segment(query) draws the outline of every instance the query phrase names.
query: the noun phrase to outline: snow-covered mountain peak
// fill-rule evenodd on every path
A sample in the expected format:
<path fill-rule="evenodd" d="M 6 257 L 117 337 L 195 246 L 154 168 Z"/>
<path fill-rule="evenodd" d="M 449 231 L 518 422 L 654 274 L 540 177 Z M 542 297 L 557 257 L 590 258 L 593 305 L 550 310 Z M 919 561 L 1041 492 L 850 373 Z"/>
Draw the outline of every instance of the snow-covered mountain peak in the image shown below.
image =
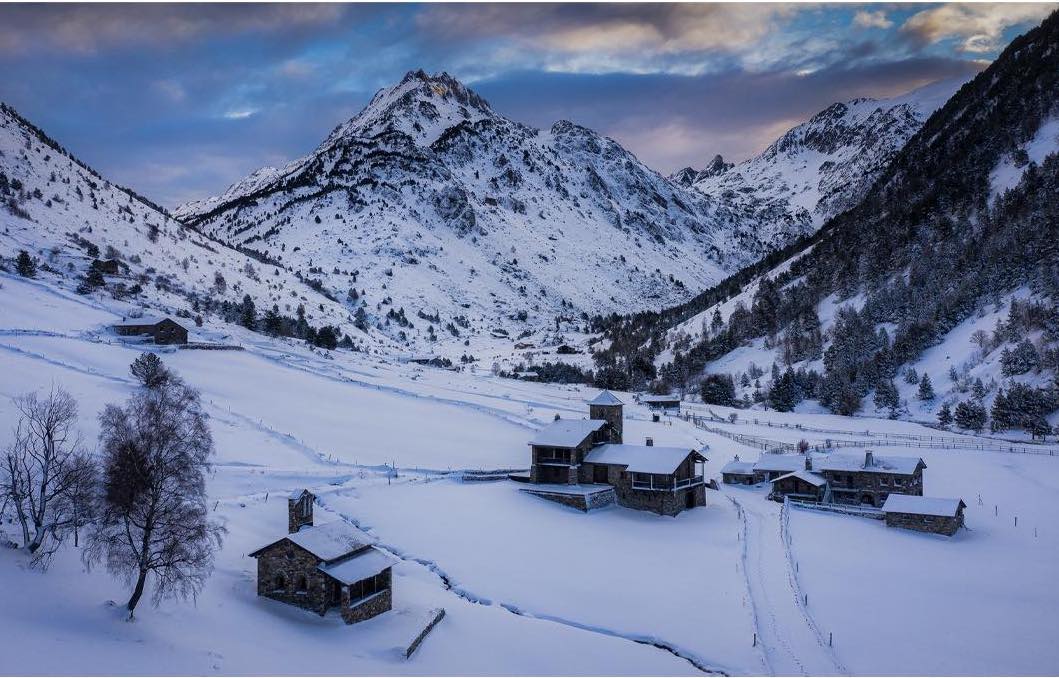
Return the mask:
<path fill-rule="evenodd" d="M 339 126 L 325 142 L 325 146 L 351 136 L 375 136 L 388 131 L 399 131 L 409 135 L 420 145 L 429 146 L 447 129 L 462 122 L 470 122 L 497 116 L 485 100 L 446 72 L 431 76 L 422 70 L 408 72 L 398 84 L 378 91 L 366 107 L 349 121 Z"/>
<path fill-rule="evenodd" d="M 942 80 L 889 99 L 858 98 L 832 104 L 805 122 L 789 130 L 758 155 L 723 171 L 707 171 L 714 166 L 725 167 L 717 158 L 707 169 L 695 174 L 692 185 L 745 217 L 763 241 L 779 248 L 795 237 L 813 232 L 829 218 L 850 207 L 859 200 L 895 155 L 923 124 L 963 83 L 959 80 Z M 683 171 L 672 178 L 685 186 L 690 173 Z"/>

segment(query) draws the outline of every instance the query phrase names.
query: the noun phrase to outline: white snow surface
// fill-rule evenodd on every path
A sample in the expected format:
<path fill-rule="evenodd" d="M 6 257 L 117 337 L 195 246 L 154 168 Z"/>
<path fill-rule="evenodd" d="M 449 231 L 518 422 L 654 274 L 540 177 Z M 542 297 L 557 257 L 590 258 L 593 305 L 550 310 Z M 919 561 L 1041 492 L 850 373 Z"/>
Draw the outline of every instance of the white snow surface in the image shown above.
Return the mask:
<path fill-rule="evenodd" d="M 737 675 L 1049 674 L 1059 662 L 1051 621 L 1059 599 L 1052 581 L 1059 548 L 1059 455 L 970 450 L 981 438 L 956 435 L 967 448 L 936 449 L 887 445 L 883 456 L 925 459 L 925 495 L 965 500 L 968 528 L 952 539 L 887 528 L 879 521 L 793 510 L 785 520 L 762 486 L 707 489 L 707 505 L 670 518 L 614 506 L 585 514 L 519 491 L 521 482 L 464 482 L 462 471 L 527 468 L 529 439 L 557 413 L 568 420 L 583 417 L 596 390 L 500 379 L 484 371 L 454 372 L 346 352 L 326 353 L 217 325 L 205 330 L 240 337 L 245 352 L 157 349 L 163 360 L 201 391 L 218 452 L 207 486 L 211 515 L 228 529 L 210 580 L 195 601 L 149 602 L 153 580 L 132 624 L 121 609 L 130 587 L 98 568 L 84 572 L 78 549 L 66 543 L 47 572 L 33 571 L 21 549 L 0 548 L 0 580 L 5 584 L 0 633 L 15 651 L 4 654 L 5 672 L 41 674 L 691 675 L 707 670 Z M 0 273 L 0 433 L 16 424 L 9 397 L 60 383 L 77 398 L 84 441 L 93 450 L 103 406 L 122 401 L 139 388 L 127 368 L 145 347 L 126 343 L 103 329 L 121 315 L 117 303 L 68 293 L 49 279 L 35 282 Z M 350 628 L 335 615 L 319 616 L 256 596 L 254 549 L 284 535 L 289 495 L 303 487 L 317 495 L 316 522 L 322 526 L 342 522 L 369 535 L 380 551 L 396 559 L 394 611 Z M 864 445 L 841 451 L 858 460 L 885 434 L 938 434 L 914 422 L 753 411 L 724 429 L 821 447 L 829 440 Z M 761 451 L 667 415 L 657 424 L 631 394 L 622 393 L 627 441 L 653 437 L 659 448 L 710 449 L 706 472 L 712 479 L 737 454 L 746 461 Z M 435 607 L 445 607 L 446 616 L 409 661 L 400 653 Z M 0 531 L 17 540 L 11 524 L 1 522 Z M 685 409 L 704 414 L 703 406 L 685 402 Z"/>

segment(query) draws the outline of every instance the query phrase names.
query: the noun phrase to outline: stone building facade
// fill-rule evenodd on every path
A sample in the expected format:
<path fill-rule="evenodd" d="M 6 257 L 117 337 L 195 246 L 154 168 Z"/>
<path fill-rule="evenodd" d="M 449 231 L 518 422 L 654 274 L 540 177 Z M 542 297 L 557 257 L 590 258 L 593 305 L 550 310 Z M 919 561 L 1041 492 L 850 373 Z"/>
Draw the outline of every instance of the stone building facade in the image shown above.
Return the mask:
<path fill-rule="evenodd" d="M 619 505 L 673 516 L 685 509 L 704 505 L 706 500 L 704 476 L 697 466 L 706 459 L 693 449 L 655 447 L 649 438 L 646 445 L 628 445 L 623 443 L 623 404 L 611 393 L 605 390 L 588 403 L 590 419 L 586 420 L 563 420 L 558 418 L 531 440 L 531 483 L 563 486 L 586 485 L 610 485 Z M 533 494 L 585 510 L 591 507 L 584 492 L 576 487 L 564 492 L 560 486 L 546 490 L 526 490 Z"/>
<path fill-rule="evenodd" d="M 301 489 L 288 497 L 288 535 L 248 555 L 257 559 L 257 594 L 262 596 L 324 615 L 333 608 L 337 608 L 344 621 L 352 623 L 368 619 L 391 609 L 393 592 L 392 559 L 371 545 L 371 538 L 343 520 L 314 527 L 312 508 L 315 497 L 309 492 Z"/>
<path fill-rule="evenodd" d="M 140 319 L 119 324 L 113 326 L 116 333 L 121 336 L 151 336 L 155 344 L 164 345 L 188 344 L 188 331 L 183 326 L 169 318 L 157 319 Z"/>
<path fill-rule="evenodd" d="M 882 508 L 887 526 L 939 534 L 952 537 L 964 524 L 964 516 L 965 504 L 961 499 L 931 498 L 912 496 L 890 495 Z"/>
<path fill-rule="evenodd" d="M 922 496 L 923 492 L 923 470 L 927 467 L 922 459 L 913 457 L 876 457 L 872 451 L 866 451 L 863 462 L 845 455 L 831 455 L 822 459 L 814 465 L 814 470 L 827 480 L 835 503 L 868 505 L 881 508 L 890 494 Z"/>

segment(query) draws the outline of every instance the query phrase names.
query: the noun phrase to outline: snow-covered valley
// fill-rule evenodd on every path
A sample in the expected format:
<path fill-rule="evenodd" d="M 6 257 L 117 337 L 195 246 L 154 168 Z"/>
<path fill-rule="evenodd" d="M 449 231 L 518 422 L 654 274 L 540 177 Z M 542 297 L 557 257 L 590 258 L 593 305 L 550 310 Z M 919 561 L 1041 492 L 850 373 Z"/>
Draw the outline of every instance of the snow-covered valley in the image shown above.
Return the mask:
<path fill-rule="evenodd" d="M 218 452 L 207 489 L 212 513 L 228 530 L 212 576 L 195 601 L 144 605 L 130 624 L 120 604 L 129 589 L 99 569 L 84 573 L 77 548 L 67 541 L 46 572 L 31 568 L 21 549 L 0 549 L 7 601 L 0 620 L 9 651 L 4 665 L 11 673 L 172 674 L 320 673 L 327 674 L 731 674 L 1047 674 L 1059 663 L 1048 620 L 1057 603 L 1048 566 L 1059 552 L 1059 450 L 1037 445 L 1038 455 L 972 449 L 984 440 L 965 435 L 965 448 L 937 449 L 886 443 L 885 455 L 921 456 L 927 464 L 925 495 L 962 497 L 967 503 L 967 528 L 952 539 L 892 529 L 868 518 L 782 509 L 761 487 L 708 489 L 707 505 L 672 518 L 616 507 L 582 513 L 526 495 L 514 481 L 462 481 L 461 470 L 526 469 L 530 434 L 554 417 L 581 418 L 593 389 L 498 379 L 484 370 L 450 371 L 373 358 L 354 353 L 318 351 L 232 328 L 245 352 L 158 349 L 163 360 L 203 394 Z M 80 426 L 90 447 L 98 434 L 97 414 L 106 403 L 120 402 L 138 387 L 127 368 L 143 347 L 125 343 L 105 328 L 119 317 L 98 302 L 5 274 L 0 282 L 1 430 L 14 426 L 11 396 L 60 383 L 80 401 Z M 394 611 L 350 627 L 332 614 L 322 618 L 255 595 L 253 550 L 283 532 L 287 493 L 304 486 L 317 494 L 318 521 L 352 520 L 397 557 Z M 841 439 L 874 447 L 864 432 L 930 436 L 938 432 L 909 422 L 761 411 L 738 415 L 758 418 L 758 425 L 710 423 L 711 428 L 818 445 Z M 759 450 L 672 416 L 655 423 L 630 394 L 619 394 L 626 402 L 626 439 L 702 448 L 712 479 L 735 455 L 754 460 Z M 447 615 L 410 660 L 399 654 L 430 608 L 445 607 Z M 705 416 L 710 408 L 694 405 L 688 411 Z M 712 407 L 723 420 L 731 411 Z"/>

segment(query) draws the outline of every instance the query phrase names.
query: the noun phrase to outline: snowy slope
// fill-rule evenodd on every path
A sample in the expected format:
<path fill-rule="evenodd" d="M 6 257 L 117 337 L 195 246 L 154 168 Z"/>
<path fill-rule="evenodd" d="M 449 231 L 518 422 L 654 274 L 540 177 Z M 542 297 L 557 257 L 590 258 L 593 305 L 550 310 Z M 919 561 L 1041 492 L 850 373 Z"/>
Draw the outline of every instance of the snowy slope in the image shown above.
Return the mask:
<path fill-rule="evenodd" d="M 284 268 L 263 263 L 186 227 L 147 200 L 108 182 L 7 106 L 0 108 L 0 255 L 12 259 L 23 248 L 40 261 L 39 278 L 69 290 L 75 289 L 94 258 L 120 260 L 120 274 L 107 277 L 107 288 L 91 292 L 90 297 L 123 316 L 155 312 L 203 315 L 208 325 L 212 316 L 200 307 L 207 301 L 217 304 L 224 300 L 236 303 L 249 293 L 260 313 L 276 304 L 285 315 L 293 315 L 298 304 L 304 304 L 311 325 L 335 324 L 365 345 L 386 346 L 385 336 L 368 336 L 351 325 L 352 309 L 325 297 Z"/>
<path fill-rule="evenodd" d="M 730 207 L 756 228 L 759 238 L 775 247 L 781 247 L 797 237 L 814 232 L 830 217 L 853 206 L 864 195 L 881 171 L 934 111 L 940 107 L 963 82 L 959 80 L 943 80 L 897 97 L 881 100 L 862 98 L 832 105 L 787 132 L 757 156 L 733 166 L 723 163 L 719 156 L 690 180 L 694 188 Z M 688 170 L 683 170 L 673 179 L 681 183 L 688 182 Z"/>
<path fill-rule="evenodd" d="M 564 120 L 544 131 L 500 117 L 482 98 L 449 76 L 411 72 L 395 87 L 381 90 L 358 115 L 338 127 L 315 151 L 280 170 L 266 168 L 228 189 L 222 196 L 181 206 L 175 214 L 192 227 L 232 244 L 266 252 L 293 270 L 321 272 L 326 286 L 341 296 L 356 288 L 362 308 L 412 349 L 429 348 L 431 326 L 441 340 L 462 340 L 499 328 L 513 336 L 553 324 L 555 318 L 659 307 L 679 302 L 749 261 L 760 248 L 753 233 L 706 195 L 676 186 L 652 171 L 614 141 Z M 413 325 L 386 321 L 390 309 L 402 309 Z"/>

